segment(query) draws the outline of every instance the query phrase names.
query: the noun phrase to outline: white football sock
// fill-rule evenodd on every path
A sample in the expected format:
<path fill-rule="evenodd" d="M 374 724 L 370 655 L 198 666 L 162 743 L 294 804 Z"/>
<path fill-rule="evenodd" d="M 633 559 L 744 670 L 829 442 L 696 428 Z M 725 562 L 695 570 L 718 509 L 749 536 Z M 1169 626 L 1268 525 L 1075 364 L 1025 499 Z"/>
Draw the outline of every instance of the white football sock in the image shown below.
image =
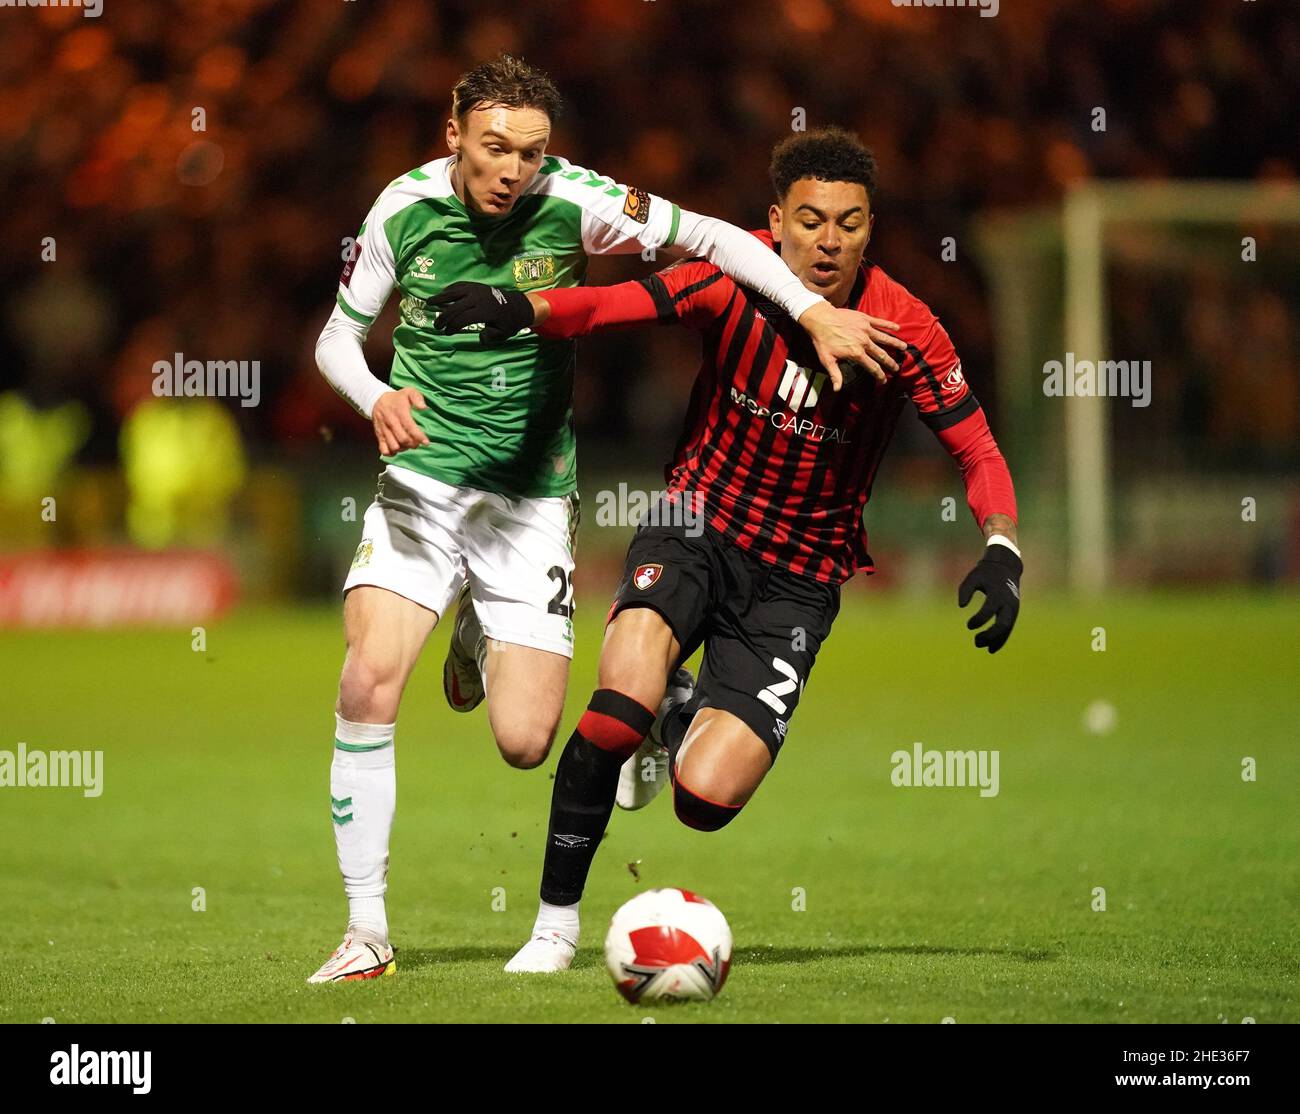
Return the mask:
<path fill-rule="evenodd" d="M 336 715 L 335 749 L 331 769 L 330 792 L 338 861 L 349 903 L 349 927 L 374 934 L 385 944 L 389 941 L 384 898 L 389 857 L 389 839 L 395 813 L 396 787 L 394 752 L 395 724 L 357 724 Z"/>
<path fill-rule="evenodd" d="M 559 932 L 576 944 L 579 938 L 580 923 L 579 918 L 579 903 L 568 905 L 554 905 L 541 900 L 533 931 L 534 935 L 545 934 L 551 932 Z"/>

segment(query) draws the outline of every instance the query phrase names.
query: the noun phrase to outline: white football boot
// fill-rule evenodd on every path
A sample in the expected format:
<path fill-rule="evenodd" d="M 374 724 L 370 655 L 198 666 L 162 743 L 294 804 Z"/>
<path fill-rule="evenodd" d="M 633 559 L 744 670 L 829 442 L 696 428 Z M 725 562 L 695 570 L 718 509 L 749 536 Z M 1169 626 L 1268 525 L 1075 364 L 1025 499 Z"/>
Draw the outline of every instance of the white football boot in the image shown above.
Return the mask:
<path fill-rule="evenodd" d="M 339 946 L 321 968 L 306 981 L 310 984 L 368 979 L 395 974 L 396 966 L 393 947 L 349 928 Z"/>
<path fill-rule="evenodd" d="M 694 690 L 694 676 L 684 668 L 679 668 L 670 681 L 656 718 L 645 740 L 621 768 L 616 797 L 617 806 L 625 810 L 635 810 L 645 807 L 669 782 L 668 751 L 662 740 L 662 726 L 667 715 L 692 697 Z"/>
<path fill-rule="evenodd" d="M 560 930 L 540 930 L 535 928 L 531 938 L 504 967 L 506 973 L 551 973 L 566 970 L 571 966 L 576 952 L 577 941 Z"/>
<path fill-rule="evenodd" d="M 452 633 L 443 672 L 444 692 L 448 703 L 453 710 L 464 713 L 471 711 L 485 698 L 485 687 L 480 666 L 484 636 L 466 583 L 460 592 Z"/>

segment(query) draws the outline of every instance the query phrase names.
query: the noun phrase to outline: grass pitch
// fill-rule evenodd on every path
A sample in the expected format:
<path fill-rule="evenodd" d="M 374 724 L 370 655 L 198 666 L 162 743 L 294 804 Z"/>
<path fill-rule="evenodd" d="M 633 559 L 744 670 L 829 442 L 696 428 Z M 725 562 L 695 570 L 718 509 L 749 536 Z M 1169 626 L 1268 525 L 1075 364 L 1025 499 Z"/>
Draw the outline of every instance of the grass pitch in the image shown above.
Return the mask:
<path fill-rule="evenodd" d="M 443 706 L 438 675 L 447 633 L 436 633 L 412 683 L 397 731 L 399 798 L 388 895 L 398 975 L 366 983 L 308 987 L 303 982 L 336 944 L 346 920 L 331 831 L 327 781 L 342 630 L 336 609 L 246 612 L 208 630 L 206 652 L 191 651 L 189 631 L 0 635 L 0 748 L 103 749 L 104 794 L 88 800 L 77 789 L 0 788 L 0 907 L 13 954 L 0 972 L 0 1021 L 447 1022 L 685 1021 L 1130 1022 L 1300 1022 L 1300 746 L 1300 599 L 1249 595 L 1119 598 L 1091 605 L 1030 599 L 1008 648 L 994 657 L 973 650 L 955 605 L 891 598 L 854 586 L 808 686 L 780 761 L 754 800 L 726 831 L 706 836 L 678 825 L 665 798 L 639 814 L 615 814 L 584 900 L 584 943 L 573 971 L 554 977 L 505 976 L 500 969 L 531 927 L 554 763 L 594 684 L 600 606 L 587 604 L 560 740 L 539 771 L 512 771 L 496 756 L 482 711 L 462 718 Z M 610 913 L 636 891 L 658 885 L 681 885 L 705 893 L 728 914 L 737 945 L 730 982 L 714 1004 L 629 1008 L 614 992 L 599 949 Z M 919 741 L 927 748 L 1000 751 L 1000 793 L 982 798 L 976 788 L 895 788 L 890 755 Z M 1114 727 L 1099 734 L 1084 725 L 1094 701 L 1114 708 Z M 1095 626 L 1106 627 L 1107 651 L 1090 648 Z M 1258 780 L 1242 780 L 1244 758 L 1255 759 Z"/>

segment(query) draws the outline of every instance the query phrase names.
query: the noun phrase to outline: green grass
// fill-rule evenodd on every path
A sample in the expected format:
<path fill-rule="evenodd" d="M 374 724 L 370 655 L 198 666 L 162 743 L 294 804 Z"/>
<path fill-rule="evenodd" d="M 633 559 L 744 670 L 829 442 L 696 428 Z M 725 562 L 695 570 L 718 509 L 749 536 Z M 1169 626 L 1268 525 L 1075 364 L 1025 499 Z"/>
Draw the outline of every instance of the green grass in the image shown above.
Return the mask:
<path fill-rule="evenodd" d="M 593 686 L 599 605 L 588 602 L 560 744 L 540 771 L 512 771 L 495 754 L 482 712 L 461 718 L 443 706 L 438 674 L 446 635 L 436 634 L 413 680 L 398 731 L 399 804 L 388 896 L 399 974 L 376 982 L 308 988 L 303 981 L 337 942 L 346 914 L 334 858 L 327 789 L 341 627 L 335 610 L 246 612 L 210 629 L 206 654 L 191 651 L 189 631 L 0 635 L 0 748 L 103 749 L 104 795 L 86 800 L 74 789 L 0 788 L 0 907 L 11 956 L 0 974 L 0 1021 L 523 1021 L 885 1021 L 1300 1021 L 1297 909 L 1300 905 L 1300 599 L 1256 595 L 1124 598 L 1091 605 L 1033 599 L 1006 651 L 994 657 L 972 650 L 955 607 L 852 591 L 805 694 L 780 762 L 747 810 L 724 832 L 706 836 L 680 827 L 664 799 L 642 813 L 615 815 L 585 898 L 585 943 L 570 974 L 544 979 L 505 976 L 499 969 L 531 927 L 554 760 Z M 654 885 L 683 885 L 709 895 L 728 915 L 737 945 L 731 981 L 713 1005 L 632 1009 L 615 995 L 598 950 L 609 915 L 625 898 Z M 894 788 L 889 755 L 917 741 L 938 749 L 999 749 L 1001 790 L 993 799 L 966 788 Z M 1115 705 L 1118 726 L 1101 736 L 1084 729 L 1083 709 L 1096 699 Z M 1109 650 L 1090 650 L 1092 627 L 1106 627 Z M 1258 781 L 1242 782 L 1242 757 L 1258 761 Z M 1107 912 L 1090 909 L 1095 886 L 1106 887 Z M 205 888 L 206 912 L 191 911 L 193 887 Z M 508 909 L 492 911 L 493 888 L 504 887 Z M 792 910 L 794 888 L 806 892 L 806 911 Z"/>

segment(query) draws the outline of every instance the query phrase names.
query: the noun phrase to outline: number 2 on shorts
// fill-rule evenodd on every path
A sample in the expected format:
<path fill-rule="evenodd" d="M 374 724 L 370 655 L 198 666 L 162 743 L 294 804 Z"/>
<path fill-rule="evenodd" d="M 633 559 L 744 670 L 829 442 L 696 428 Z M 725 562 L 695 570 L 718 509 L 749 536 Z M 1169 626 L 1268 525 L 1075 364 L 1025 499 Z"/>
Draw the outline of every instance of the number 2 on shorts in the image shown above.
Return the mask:
<path fill-rule="evenodd" d="M 553 582 L 558 579 L 559 585 L 554 595 L 548 604 L 547 613 L 559 615 L 567 619 L 572 617 L 572 604 L 571 599 L 572 585 L 565 569 L 561 566 L 555 565 L 548 570 L 547 576 Z"/>
<path fill-rule="evenodd" d="M 779 673 L 784 674 L 787 679 L 773 684 L 758 692 L 758 699 L 768 706 L 779 715 L 784 715 L 788 707 L 781 698 L 803 688 L 796 669 L 783 659 L 773 658 L 772 665 Z"/>

